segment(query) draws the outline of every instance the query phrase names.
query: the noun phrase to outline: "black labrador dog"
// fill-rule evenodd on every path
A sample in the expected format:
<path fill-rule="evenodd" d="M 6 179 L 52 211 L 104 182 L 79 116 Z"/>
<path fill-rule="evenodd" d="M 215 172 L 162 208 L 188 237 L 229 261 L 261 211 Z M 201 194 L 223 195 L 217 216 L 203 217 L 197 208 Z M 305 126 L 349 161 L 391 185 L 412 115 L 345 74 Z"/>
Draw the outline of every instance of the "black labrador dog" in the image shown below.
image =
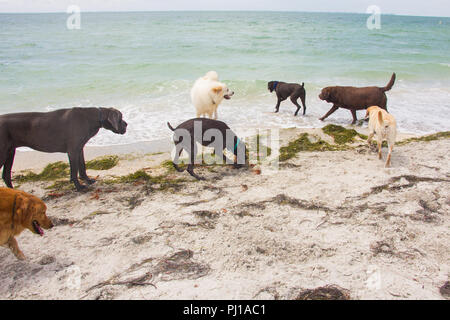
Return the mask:
<path fill-rule="evenodd" d="M 72 108 L 43 113 L 39 112 L 31 112 L 0 115 L 0 169 L 3 165 L 3 179 L 8 188 L 13 188 L 11 174 L 16 148 L 25 146 L 39 151 L 51 153 L 55 152 L 68 153 L 70 165 L 70 178 L 79 192 L 87 187 L 79 182 L 77 173 L 88 184 L 92 184 L 96 181 L 87 177 L 83 150 L 84 146 L 91 138 L 97 134 L 100 128 L 104 128 L 118 134 L 126 134 L 127 123 L 123 121 L 121 112 L 113 108 Z"/>
<path fill-rule="evenodd" d="M 233 163 L 235 168 L 239 168 L 246 164 L 247 160 L 247 152 L 245 143 L 239 139 L 235 133 L 222 121 L 204 118 L 194 118 L 184 122 L 174 129 L 168 121 L 167 125 L 174 133 L 174 141 L 176 148 L 173 163 L 174 168 L 179 172 L 185 171 L 178 167 L 179 157 L 184 149 L 189 155 L 187 170 L 191 176 L 199 180 L 205 179 L 195 174 L 193 170 L 198 150 L 196 142 L 204 146 L 214 147 L 215 154 L 221 156 L 225 163 L 230 163 L 230 160 L 223 154 L 223 150 L 227 149 L 235 155 Z"/>
<path fill-rule="evenodd" d="M 296 117 L 301 107 L 297 101 L 300 98 L 303 105 L 303 115 L 305 115 L 306 109 L 305 99 L 306 97 L 306 93 L 303 82 L 302 85 L 294 83 L 288 83 L 276 81 L 269 81 L 268 84 L 268 90 L 271 92 L 275 91 L 277 95 L 277 104 L 275 108 L 275 113 L 279 112 L 280 103 L 285 100 L 289 97 L 292 102 L 298 108 L 295 113 Z"/>

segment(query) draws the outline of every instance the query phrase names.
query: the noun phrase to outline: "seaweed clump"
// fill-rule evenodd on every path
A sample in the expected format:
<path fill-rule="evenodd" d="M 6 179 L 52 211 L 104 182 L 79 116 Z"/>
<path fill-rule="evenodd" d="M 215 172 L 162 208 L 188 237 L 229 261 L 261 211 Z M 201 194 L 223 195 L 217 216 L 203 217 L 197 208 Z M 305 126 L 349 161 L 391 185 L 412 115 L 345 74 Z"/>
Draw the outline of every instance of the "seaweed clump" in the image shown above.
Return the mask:
<path fill-rule="evenodd" d="M 153 178 L 151 176 L 147 174 L 144 170 L 139 170 L 137 171 L 124 176 L 119 177 L 113 180 L 112 182 L 121 183 L 131 183 L 139 181 L 149 181 Z"/>
<path fill-rule="evenodd" d="M 308 137 L 308 133 L 302 133 L 299 138 L 295 140 L 290 142 L 287 146 L 280 148 L 280 154 L 279 161 L 285 161 L 295 157 L 298 152 L 305 151 L 331 151 L 338 150 L 338 148 L 320 139 L 316 142 L 311 142 Z"/>
<path fill-rule="evenodd" d="M 404 145 L 411 142 L 420 142 L 422 141 L 427 142 L 442 139 L 446 139 L 450 138 L 450 131 L 446 131 L 444 132 L 440 132 L 433 134 L 420 137 L 417 137 L 406 139 L 396 143 L 398 145 Z"/>
<path fill-rule="evenodd" d="M 350 300 L 350 295 L 348 290 L 336 286 L 330 285 L 313 289 L 308 289 L 301 292 L 294 300 Z"/>
<path fill-rule="evenodd" d="M 166 160 L 161 163 L 161 167 L 165 168 L 167 172 L 175 172 L 175 167 L 174 169 L 173 162 L 170 160 Z"/>
<path fill-rule="evenodd" d="M 86 167 L 87 169 L 96 170 L 108 170 L 114 167 L 118 164 L 119 160 L 118 156 L 113 155 L 111 156 L 106 156 L 97 158 L 86 162 Z"/>
<path fill-rule="evenodd" d="M 337 125 L 330 124 L 322 128 L 322 131 L 327 134 L 333 137 L 336 144 L 340 144 L 340 145 L 354 142 L 354 138 L 357 136 L 361 138 L 362 139 L 366 140 L 368 137 L 357 132 L 356 130 L 352 129 L 347 129 L 341 126 Z"/>
<path fill-rule="evenodd" d="M 60 161 L 53 163 L 49 164 L 43 169 L 41 173 L 37 174 L 30 171 L 25 174 L 19 175 L 14 178 L 19 183 L 29 182 L 42 181 L 51 181 L 63 178 L 67 178 L 69 175 L 69 164 Z"/>
<path fill-rule="evenodd" d="M 182 185 L 180 184 L 187 181 L 184 179 L 175 179 L 171 178 L 166 174 L 162 175 L 152 176 L 146 173 L 145 170 L 142 169 L 132 173 L 124 176 L 116 177 L 110 180 L 104 182 L 109 184 L 126 183 L 145 184 L 152 189 L 155 189 L 159 191 L 165 191 L 171 189 L 176 190 Z"/>

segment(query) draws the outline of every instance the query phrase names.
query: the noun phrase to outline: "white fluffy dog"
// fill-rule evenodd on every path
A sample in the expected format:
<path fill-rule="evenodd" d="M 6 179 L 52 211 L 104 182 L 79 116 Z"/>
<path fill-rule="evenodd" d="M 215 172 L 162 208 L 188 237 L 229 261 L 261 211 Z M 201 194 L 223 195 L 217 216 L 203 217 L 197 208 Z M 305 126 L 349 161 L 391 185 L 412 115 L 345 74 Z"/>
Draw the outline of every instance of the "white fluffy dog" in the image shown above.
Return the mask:
<path fill-rule="evenodd" d="M 225 84 L 218 81 L 218 73 L 214 71 L 210 71 L 202 77 L 196 80 L 192 89 L 191 90 L 191 98 L 192 102 L 196 109 L 197 117 L 203 116 L 207 114 L 209 118 L 217 119 L 218 114 L 217 112 L 217 108 L 224 98 L 228 100 L 234 95 L 234 92 L 229 90 Z"/>

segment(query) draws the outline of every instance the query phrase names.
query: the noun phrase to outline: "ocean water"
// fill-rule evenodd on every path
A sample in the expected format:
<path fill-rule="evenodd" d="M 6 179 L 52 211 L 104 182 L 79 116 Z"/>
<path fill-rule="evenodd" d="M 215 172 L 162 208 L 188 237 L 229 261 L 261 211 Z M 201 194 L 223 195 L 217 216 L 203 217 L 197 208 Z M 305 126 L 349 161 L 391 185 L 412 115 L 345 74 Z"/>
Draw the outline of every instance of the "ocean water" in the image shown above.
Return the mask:
<path fill-rule="evenodd" d="M 189 92 L 195 80 L 210 70 L 217 70 L 221 79 L 236 93 L 232 99 L 223 102 L 219 109 L 219 118 L 240 133 L 251 128 L 320 127 L 328 123 L 349 124 L 352 120 L 348 110 L 339 110 L 322 123 L 318 119 L 332 106 L 318 99 L 320 88 L 332 85 L 385 86 L 395 70 L 398 79 L 388 95 L 388 109 L 397 119 L 400 131 L 419 134 L 450 130 L 450 18 L 416 17 L 386 15 L 381 17 L 381 30 L 368 30 L 366 26 L 368 15 L 358 14 L 257 12 L 148 12 L 143 13 L 81 13 L 81 30 L 69 30 L 66 26 L 67 14 L 0 14 L 0 113 L 31 111 L 46 111 L 71 107 L 115 107 L 122 111 L 129 125 L 127 135 L 121 136 L 103 130 L 88 143 L 92 145 L 112 145 L 161 139 L 171 135 L 165 123 L 169 120 L 173 126 L 195 116 L 195 109 L 190 101 Z M 278 114 L 273 113 L 277 97 L 267 91 L 267 81 L 305 82 L 307 93 L 307 116 L 293 117 L 295 108 L 289 100 L 283 103 Z M 359 111 L 358 118 L 364 117 L 364 111 Z"/>

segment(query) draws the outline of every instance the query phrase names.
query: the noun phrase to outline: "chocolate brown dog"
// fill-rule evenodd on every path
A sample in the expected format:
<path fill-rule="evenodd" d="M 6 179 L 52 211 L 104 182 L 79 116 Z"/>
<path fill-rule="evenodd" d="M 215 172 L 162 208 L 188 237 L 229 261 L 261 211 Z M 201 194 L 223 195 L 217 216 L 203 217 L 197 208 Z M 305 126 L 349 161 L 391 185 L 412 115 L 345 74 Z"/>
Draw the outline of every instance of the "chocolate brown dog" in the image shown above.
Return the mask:
<path fill-rule="evenodd" d="M 68 153 L 71 180 L 79 192 L 87 187 L 79 183 L 78 175 L 89 184 L 96 182 L 87 176 L 86 171 L 83 150 L 85 144 L 103 128 L 122 135 L 126 132 L 127 123 L 123 121 L 121 112 L 113 108 L 73 108 L 71 109 L 62 109 L 50 112 L 31 112 L 0 115 L 0 169 L 3 165 L 3 180 L 8 187 L 12 189 L 11 172 L 16 148 L 24 146 L 40 151 L 51 153 L 55 152 Z"/>
<path fill-rule="evenodd" d="M 199 180 L 205 179 L 195 174 L 193 170 L 198 150 L 197 146 L 197 142 L 204 146 L 214 147 L 216 155 L 222 156 L 225 163 L 231 163 L 223 153 L 224 148 L 234 153 L 235 158 L 233 162 L 235 169 L 242 166 L 247 162 L 246 153 L 246 146 L 244 142 L 240 140 L 237 136 L 224 122 L 216 120 L 204 118 L 194 118 L 184 122 L 174 129 L 168 121 L 167 125 L 174 133 L 174 142 L 176 146 L 175 155 L 173 162 L 174 168 L 179 172 L 184 172 L 178 167 L 179 157 L 184 149 L 189 155 L 187 170 L 191 176 Z"/>
<path fill-rule="evenodd" d="M 301 85 L 294 83 L 288 83 L 277 81 L 269 81 L 268 84 L 268 90 L 271 92 L 275 91 L 277 95 L 277 103 L 275 109 L 275 113 L 278 113 L 281 102 L 285 100 L 289 97 L 292 102 L 297 108 L 297 109 L 294 115 L 297 116 L 299 111 L 301 107 L 297 101 L 300 97 L 303 107 L 303 115 L 305 115 L 306 108 L 305 101 L 306 96 L 306 92 L 304 88 L 304 83 Z"/>
<path fill-rule="evenodd" d="M 351 111 L 353 118 L 352 124 L 355 124 L 357 120 L 356 110 L 366 109 L 371 106 L 378 106 L 387 111 L 387 98 L 385 92 L 390 91 L 395 82 L 396 75 L 394 72 L 390 81 L 385 87 L 348 87 L 339 86 L 327 87 L 322 90 L 318 98 L 334 104 L 332 107 L 322 118 L 318 119 L 322 121 L 324 120 L 339 108 L 349 109 Z"/>

